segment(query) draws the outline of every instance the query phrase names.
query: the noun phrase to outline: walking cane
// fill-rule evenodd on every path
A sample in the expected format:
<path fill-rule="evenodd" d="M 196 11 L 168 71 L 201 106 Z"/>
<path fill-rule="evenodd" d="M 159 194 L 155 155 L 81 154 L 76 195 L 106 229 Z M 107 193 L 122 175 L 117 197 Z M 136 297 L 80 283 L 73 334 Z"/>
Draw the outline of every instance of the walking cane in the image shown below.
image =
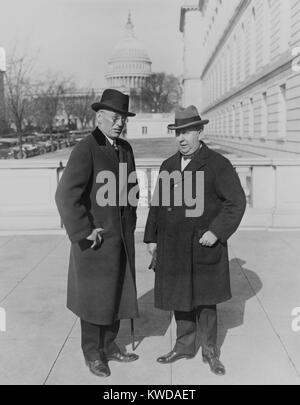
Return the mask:
<path fill-rule="evenodd" d="M 129 320 L 131 321 L 131 330 L 132 346 L 132 350 L 135 351 L 135 338 L 134 323 L 134 319 Z"/>

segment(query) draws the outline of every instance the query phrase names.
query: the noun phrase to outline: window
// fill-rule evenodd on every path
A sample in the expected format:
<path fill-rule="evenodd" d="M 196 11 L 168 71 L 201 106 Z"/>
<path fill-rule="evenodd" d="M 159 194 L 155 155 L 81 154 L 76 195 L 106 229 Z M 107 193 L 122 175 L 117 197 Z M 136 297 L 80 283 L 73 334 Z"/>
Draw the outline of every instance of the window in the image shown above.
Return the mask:
<path fill-rule="evenodd" d="M 268 109 L 267 98 L 267 94 L 265 91 L 262 95 L 261 114 L 261 137 L 262 139 L 266 139 L 268 134 Z"/>
<path fill-rule="evenodd" d="M 256 40 L 257 42 L 256 33 L 256 14 L 254 6 L 252 9 L 251 22 L 251 40 L 250 38 L 251 43 L 250 62 L 250 72 L 251 74 L 255 73 L 256 69 Z"/>
<path fill-rule="evenodd" d="M 279 93 L 279 123 L 278 140 L 282 140 L 286 139 L 287 131 L 287 109 L 286 90 L 286 86 L 285 84 L 280 86 Z"/>
<path fill-rule="evenodd" d="M 240 104 L 240 112 L 239 129 L 239 137 L 241 138 L 243 137 L 244 129 L 244 104 L 242 101 Z"/>
<path fill-rule="evenodd" d="M 238 57 L 237 52 L 237 40 L 235 35 L 233 42 L 232 67 L 233 71 L 232 76 L 232 84 L 234 88 L 236 86 L 238 81 L 237 78 L 237 61 Z"/>
<path fill-rule="evenodd" d="M 291 18 L 291 5 L 290 1 L 282 1 L 280 2 L 281 12 L 281 22 L 280 43 L 280 52 L 284 52 L 289 49 L 289 45 L 291 37 L 291 27 L 292 23 Z"/>
<path fill-rule="evenodd" d="M 253 138 L 254 136 L 254 103 L 253 98 L 250 98 L 249 103 L 249 138 Z"/>
<path fill-rule="evenodd" d="M 240 80 L 243 81 L 245 80 L 246 75 L 245 70 L 246 50 L 246 42 L 245 27 L 243 23 L 241 27 L 240 50 L 240 54 L 241 52 L 240 59 Z"/>
<path fill-rule="evenodd" d="M 271 9 L 270 0 L 266 0 L 263 2 L 264 12 L 264 30 L 263 51 L 263 60 L 264 64 L 268 64 L 270 61 L 271 41 Z"/>
<path fill-rule="evenodd" d="M 231 115 L 230 132 L 231 137 L 234 137 L 235 135 L 236 118 L 236 109 L 234 104 L 232 107 Z"/>

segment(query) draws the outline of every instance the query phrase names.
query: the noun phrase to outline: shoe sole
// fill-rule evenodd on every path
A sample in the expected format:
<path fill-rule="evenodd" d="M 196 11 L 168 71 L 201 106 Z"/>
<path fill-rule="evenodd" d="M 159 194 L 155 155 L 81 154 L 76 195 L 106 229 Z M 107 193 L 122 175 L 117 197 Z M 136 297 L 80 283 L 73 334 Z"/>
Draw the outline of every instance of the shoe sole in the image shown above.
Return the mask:
<path fill-rule="evenodd" d="M 91 373 L 96 376 L 102 378 L 106 378 L 110 376 L 112 374 L 104 374 L 96 373 L 91 370 L 90 371 Z"/>
<path fill-rule="evenodd" d="M 97 373 L 91 370 L 90 366 L 89 365 L 88 361 L 85 361 L 86 366 L 89 368 L 90 373 L 98 377 L 105 378 L 109 377 L 112 374 L 110 373 Z"/>
<path fill-rule="evenodd" d="M 183 356 L 181 357 L 180 357 L 173 361 L 166 362 L 162 362 L 157 360 L 158 363 L 161 364 L 172 364 L 180 360 L 187 359 L 185 360 L 190 360 L 194 358 L 194 356 Z"/>
<path fill-rule="evenodd" d="M 213 371 L 211 372 L 217 376 L 224 376 L 226 374 L 226 370 L 224 373 L 215 373 L 212 369 L 207 359 L 205 358 L 201 358 L 203 359 L 203 363 L 205 364 L 209 364 L 210 370 Z"/>
<path fill-rule="evenodd" d="M 119 360 L 112 358 L 113 359 L 107 358 L 107 361 L 114 361 L 120 363 L 129 363 L 134 362 L 138 360 L 138 358 L 136 359 L 125 361 Z"/>

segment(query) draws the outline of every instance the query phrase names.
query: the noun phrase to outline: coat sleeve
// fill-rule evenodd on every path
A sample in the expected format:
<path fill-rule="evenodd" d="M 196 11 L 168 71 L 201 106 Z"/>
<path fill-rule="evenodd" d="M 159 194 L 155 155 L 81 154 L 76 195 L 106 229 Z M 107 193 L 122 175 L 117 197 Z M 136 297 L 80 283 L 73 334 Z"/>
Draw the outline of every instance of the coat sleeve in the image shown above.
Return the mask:
<path fill-rule="evenodd" d="M 222 202 L 222 208 L 216 217 L 209 226 L 209 230 L 215 234 L 222 243 L 225 243 L 237 229 L 243 217 L 246 207 L 246 199 L 245 194 L 240 182 L 238 175 L 232 165 L 227 159 L 224 162 L 216 173 L 215 183 L 216 191 Z"/>
<path fill-rule="evenodd" d="M 136 171 L 136 167 L 134 155 L 133 151 L 130 145 L 130 152 L 133 166 L 133 170 L 136 174 L 137 175 Z M 136 185 L 139 189 L 139 186 L 138 179 L 136 179 L 136 182 L 132 184 L 130 188 L 136 187 Z M 136 214 L 137 209 L 137 205 L 135 206 L 133 206 L 135 215 L 136 218 L 137 216 L 137 212 Z M 140 196 L 140 188 L 137 194 L 137 200 L 139 200 Z"/>
<path fill-rule="evenodd" d="M 145 229 L 144 238 L 144 243 L 157 243 L 158 216 L 160 207 L 159 206 L 160 197 L 159 193 L 160 187 L 159 181 L 159 177 L 158 177 L 153 196 L 149 211 Z M 160 169 L 159 174 L 160 174 L 163 169 L 163 164 Z"/>
<path fill-rule="evenodd" d="M 149 211 L 145 229 L 144 238 L 144 243 L 157 243 L 157 229 L 158 211 L 159 207 L 154 206 L 150 206 L 150 210 Z"/>
<path fill-rule="evenodd" d="M 80 142 L 73 150 L 71 154 L 66 167 L 64 170 L 56 191 L 55 199 L 61 218 L 71 242 L 78 242 L 90 235 L 94 227 L 89 218 L 87 209 L 83 203 L 82 198 L 91 176 L 92 172 L 92 159 L 91 154 L 86 143 Z"/>

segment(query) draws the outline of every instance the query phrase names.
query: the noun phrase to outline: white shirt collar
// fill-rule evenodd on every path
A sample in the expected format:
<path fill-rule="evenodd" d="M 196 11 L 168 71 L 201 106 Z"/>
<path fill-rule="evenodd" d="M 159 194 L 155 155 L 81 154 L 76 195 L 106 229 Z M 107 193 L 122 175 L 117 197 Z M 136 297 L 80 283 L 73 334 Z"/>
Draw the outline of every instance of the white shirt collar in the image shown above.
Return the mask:
<path fill-rule="evenodd" d="M 114 140 L 110 138 L 104 134 L 106 138 L 112 146 L 115 144 L 115 140 Z"/>

